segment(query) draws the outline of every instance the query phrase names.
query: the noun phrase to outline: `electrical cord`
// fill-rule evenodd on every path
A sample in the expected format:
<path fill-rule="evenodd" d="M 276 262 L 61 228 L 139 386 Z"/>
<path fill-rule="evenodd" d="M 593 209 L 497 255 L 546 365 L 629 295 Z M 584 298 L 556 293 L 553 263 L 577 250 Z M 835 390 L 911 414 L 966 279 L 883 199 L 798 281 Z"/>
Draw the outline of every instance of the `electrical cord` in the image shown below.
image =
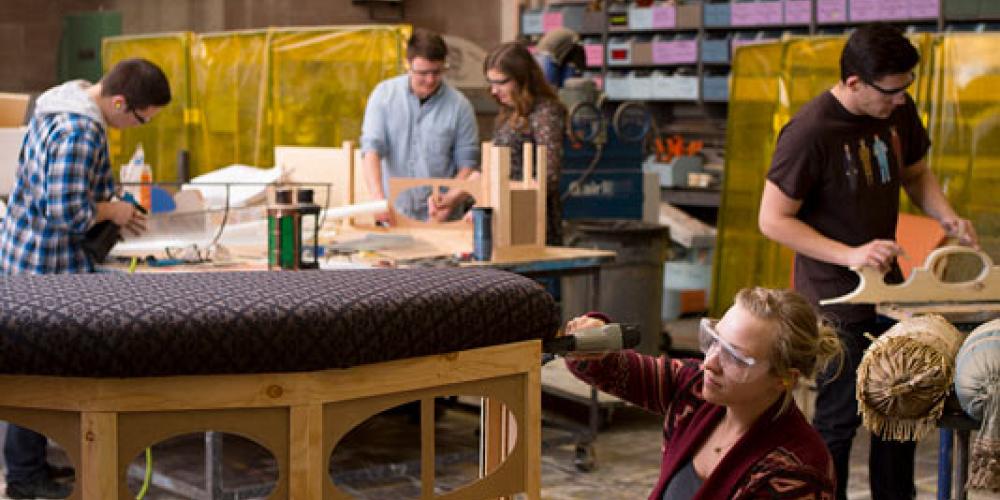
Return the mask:
<path fill-rule="evenodd" d="M 145 454 L 146 468 L 144 476 L 144 480 L 139 492 L 136 496 L 136 500 L 142 500 L 147 493 L 151 482 L 153 466 L 151 448 L 147 447 L 145 450 Z"/>

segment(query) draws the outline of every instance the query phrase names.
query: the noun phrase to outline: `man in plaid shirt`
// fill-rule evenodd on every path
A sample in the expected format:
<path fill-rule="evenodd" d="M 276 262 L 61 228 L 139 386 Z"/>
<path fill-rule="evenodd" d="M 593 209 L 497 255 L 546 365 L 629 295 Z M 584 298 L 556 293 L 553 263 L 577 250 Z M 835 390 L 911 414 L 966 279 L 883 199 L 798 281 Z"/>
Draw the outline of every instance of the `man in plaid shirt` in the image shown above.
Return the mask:
<path fill-rule="evenodd" d="M 129 202 L 112 200 L 114 181 L 107 146 L 107 127 L 127 128 L 145 124 L 170 102 L 171 94 L 167 78 L 159 67 L 145 59 L 128 59 L 120 62 L 95 85 L 81 80 L 68 82 L 47 91 L 38 98 L 20 154 L 18 168 L 7 215 L 0 226 L 0 272 L 7 274 L 81 273 L 93 271 L 93 264 L 81 247 L 85 232 L 96 223 L 108 220 L 133 232 L 145 230 L 145 217 Z M 31 498 L 64 498 L 71 493 L 72 487 L 54 479 L 73 476 L 73 470 L 50 466 L 46 459 L 47 438 L 32 431 L 9 424 L 4 449 L 8 497 L 16 499 Z"/>

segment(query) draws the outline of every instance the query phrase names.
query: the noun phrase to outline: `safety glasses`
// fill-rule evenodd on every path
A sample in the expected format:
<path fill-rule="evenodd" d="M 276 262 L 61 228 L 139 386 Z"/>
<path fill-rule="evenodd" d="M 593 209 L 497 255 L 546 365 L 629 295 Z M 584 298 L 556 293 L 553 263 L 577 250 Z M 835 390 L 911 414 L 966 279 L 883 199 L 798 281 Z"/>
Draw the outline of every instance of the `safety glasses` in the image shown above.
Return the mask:
<path fill-rule="evenodd" d="M 873 82 L 864 82 L 868 85 L 885 96 L 892 97 L 904 92 L 914 83 L 916 78 L 915 74 L 911 74 L 911 81 L 904 86 L 896 88 L 884 88 L 878 85 Z"/>
<path fill-rule="evenodd" d="M 736 381 L 742 383 L 747 381 L 755 368 L 765 364 L 741 352 L 733 345 L 721 338 L 716 328 L 718 320 L 707 318 L 702 318 L 699 327 L 699 348 L 708 358 L 712 353 L 717 353 L 723 371 Z"/>
<path fill-rule="evenodd" d="M 424 69 L 415 69 L 411 66 L 408 71 L 413 75 L 419 77 L 440 77 L 450 69 L 450 66 L 447 64 L 442 64 L 441 66 Z"/>

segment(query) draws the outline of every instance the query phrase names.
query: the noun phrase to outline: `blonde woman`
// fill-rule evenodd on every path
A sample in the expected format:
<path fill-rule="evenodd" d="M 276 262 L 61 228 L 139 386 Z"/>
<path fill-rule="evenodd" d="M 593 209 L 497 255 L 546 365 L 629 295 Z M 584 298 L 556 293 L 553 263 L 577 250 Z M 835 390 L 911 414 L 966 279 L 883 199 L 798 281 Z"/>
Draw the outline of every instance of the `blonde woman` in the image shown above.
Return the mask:
<path fill-rule="evenodd" d="M 663 454 L 660 477 L 649 499 L 672 499 L 832 498 L 835 490 L 835 472 L 826 446 L 792 400 L 791 393 L 800 376 L 811 377 L 828 361 L 839 356 L 842 350 L 834 330 L 820 323 L 812 306 L 794 291 L 757 288 L 740 290 L 733 305 L 720 320 L 702 319 L 699 338 L 705 361 L 654 357 L 627 350 L 595 357 L 567 357 L 567 365 L 578 378 L 641 407 L 665 416 Z M 568 322 L 567 333 L 605 323 L 608 318 L 593 313 Z"/>

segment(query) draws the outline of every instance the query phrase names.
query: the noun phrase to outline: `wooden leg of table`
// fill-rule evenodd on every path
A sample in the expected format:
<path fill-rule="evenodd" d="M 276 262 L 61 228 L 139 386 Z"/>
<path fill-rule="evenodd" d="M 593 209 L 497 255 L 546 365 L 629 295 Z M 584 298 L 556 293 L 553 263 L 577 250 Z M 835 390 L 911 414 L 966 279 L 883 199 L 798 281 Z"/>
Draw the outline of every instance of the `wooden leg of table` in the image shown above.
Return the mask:
<path fill-rule="evenodd" d="M 327 479 L 323 453 L 323 409 L 321 404 L 294 406 L 290 409 L 290 425 L 289 470 L 284 472 L 288 474 L 290 499 L 319 499 L 323 497 L 323 485 Z"/>
<path fill-rule="evenodd" d="M 541 452 L 542 446 L 540 422 L 542 418 L 541 411 L 541 367 L 537 366 L 526 375 L 527 381 L 527 387 L 525 393 L 525 408 L 524 415 L 525 429 L 519 432 L 519 439 L 524 439 L 525 455 L 525 489 L 529 499 L 539 499 L 541 484 Z M 533 430 L 532 423 L 539 423 Z"/>
<path fill-rule="evenodd" d="M 81 416 L 81 471 L 79 476 L 82 480 L 82 499 L 87 500 L 116 500 L 118 496 L 118 429 L 117 414 L 112 412 L 84 412 Z"/>
<path fill-rule="evenodd" d="M 495 470 L 502 463 L 503 455 L 502 435 L 503 419 L 502 403 L 487 398 L 482 398 L 481 402 L 480 477 L 484 477 Z"/>
<path fill-rule="evenodd" d="M 434 497 L 435 471 L 435 418 L 434 414 L 435 406 L 435 398 L 424 398 L 420 400 L 421 454 L 421 480 L 422 498 L 430 499 Z"/>
<path fill-rule="evenodd" d="M 516 438 L 512 431 L 516 426 L 516 422 L 512 423 L 515 417 L 498 401 L 483 397 L 482 401 L 481 418 L 482 427 L 481 434 L 481 448 L 480 477 L 484 477 L 488 474 L 494 472 L 503 462 L 513 448 Z M 509 497 L 498 497 L 504 499 Z"/>

